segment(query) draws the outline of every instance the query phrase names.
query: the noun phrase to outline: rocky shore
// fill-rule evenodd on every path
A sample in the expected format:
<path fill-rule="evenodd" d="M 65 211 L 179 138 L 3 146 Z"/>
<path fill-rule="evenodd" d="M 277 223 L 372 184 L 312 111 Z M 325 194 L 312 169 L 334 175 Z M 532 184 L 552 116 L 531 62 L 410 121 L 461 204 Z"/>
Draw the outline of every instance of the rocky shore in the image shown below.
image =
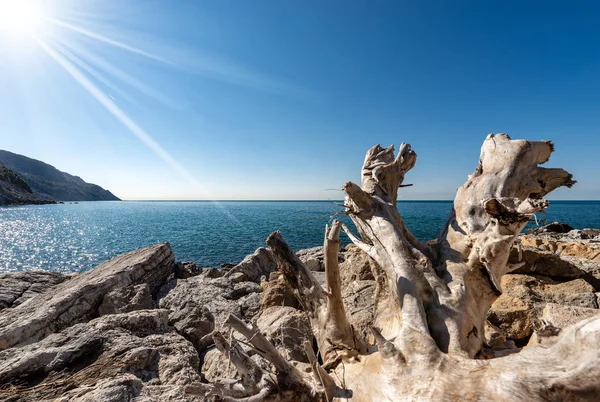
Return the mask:
<path fill-rule="evenodd" d="M 287 360 L 309 376 L 311 365 L 302 345 L 307 341 L 314 344 L 309 320 L 298 300 L 283 280 L 274 257 L 268 249 L 260 248 L 232 268 L 204 268 L 193 263 L 177 262 L 168 243 L 151 246 L 119 256 L 86 273 L 69 275 L 49 272 L 0 273 L 0 401 L 195 401 L 212 400 L 210 395 L 203 396 L 185 392 L 189 387 L 204 383 L 220 383 L 240 375 L 215 347 L 211 333 L 232 314 L 256 326 Z M 563 224 L 552 224 L 522 235 L 511 255 L 512 272 L 502 277 L 502 293 L 489 312 L 486 333 L 486 346 L 479 357 L 488 358 L 513 353 L 532 344 L 551 343 L 562 328 L 600 313 L 600 229 L 575 230 Z M 367 340 L 373 317 L 376 283 L 369 258 L 355 246 L 348 245 L 339 256 L 343 300 L 349 320 L 361 337 Z M 322 247 L 297 252 L 299 257 L 319 281 L 324 283 Z M 260 367 L 270 371 L 269 366 L 258 354 L 245 350 Z"/>

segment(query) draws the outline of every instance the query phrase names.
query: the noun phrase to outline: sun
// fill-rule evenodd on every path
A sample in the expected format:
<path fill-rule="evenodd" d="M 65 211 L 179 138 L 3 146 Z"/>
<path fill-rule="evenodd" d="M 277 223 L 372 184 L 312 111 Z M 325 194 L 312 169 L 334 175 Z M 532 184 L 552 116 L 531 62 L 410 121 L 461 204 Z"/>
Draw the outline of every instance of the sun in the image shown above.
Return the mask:
<path fill-rule="evenodd" d="M 44 20 L 43 8 L 39 0 L 0 0 L 0 33 L 12 36 L 21 36 L 34 34 L 41 26 Z"/>

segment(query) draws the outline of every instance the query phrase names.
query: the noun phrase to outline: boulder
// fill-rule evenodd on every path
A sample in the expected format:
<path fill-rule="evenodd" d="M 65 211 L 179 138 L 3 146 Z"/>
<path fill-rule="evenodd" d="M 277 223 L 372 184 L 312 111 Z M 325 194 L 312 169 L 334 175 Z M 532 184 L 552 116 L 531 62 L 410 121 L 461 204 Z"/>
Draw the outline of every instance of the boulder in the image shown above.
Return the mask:
<path fill-rule="evenodd" d="M 265 281 L 261 282 L 262 291 L 260 299 L 260 310 L 263 310 L 269 307 L 278 306 L 286 306 L 298 309 L 299 305 L 298 301 L 278 271 L 270 274 L 269 281 Z"/>
<path fill-rule="evenodd" d="M 218 327 L 230 314 L 234 314 L 241 318 L 249 320 L 258 312 L 261 287 L 258 283 L 250 282 L 235 283 L 226 276 L 218 278 L 212 278 L 202 275 L 187 279 L 176 279 L 163 287 L 158 295 L 159 307 L 168 309 L 172 311 L 178 311 L 193 302 L 198 306 L 205 306 L 214 317 L 215 322 Z"/>
<path fill-rule="evenodd" d="M 594 287 L 582 279 L 577 279 L 563 283 L 559 283 L 547 277 L 539 275 L 507 274 L 502 277 L 501 284 L 503 293 L 493 304 L 488 314 L 488 319 L 490 323 L 502 330 L 507 337 L 517 342 L 525 341 L 539 324 L 543 309 L 546 303 L 557 303 L 563 305 L 591 308 L 599 308 L 594 292 Z"/>
<path fill-rule="evenodd" d="M 309 270 L 314 271 L 324 271 L 324 254 L 322 245 L 317 247 L 307 249 L 299 250 L 296 254 L 302 262 L 306 265 Z"/>
<path fill-rule="evenodd" d="M 520 239 L 521 244 L 526 247 L 532 247 L 551 252 L 562 257 L 576 257 L 591 260 L 600 264 L 600 244 L 592 240 L 581 240 L 575 239 L 562 235 L 523 235 Z"/>
<path fill-rule="evenodd" d="M 173 273 L 174 255 L 168 243 L 163 243 L 126 253 L 112 259 L 87 272 L 77 275 L 53 287 L 51 292 L 42 293 L 14 308 L 3 310 L 0 314 L 0 351 L 15 346 L 25 345 L 38 341 L 52 333 L 57 332 L 77 323 L 88 321 L 98 315 L 98 309 L 106 295 L 114 289 L 140 284 L 146 284 L 154 295 Z"/>
<path fill-rule="evenodd" d="M 31 271 L 29 272 L 15 272 L 0 274 L 0 311 L 6 308 L 10 308 L 15 307 L 36 296 L 47 291 L 54 286 L 60 284 L 72 276 L 56 272 L 38 271 Z"/>
<path fill-rule="evenodd" d="M 600 315 L 600 310 L 598 309 L 563 305 L 555 303 L 547 303 L 543 309 L 541 317 L 545 324 L 556 328 L 563 329 L 578 322 L 595 316 Z"/>
<path fill-rule="evenodd" d="M 14 401 L 61 400 L 94 401 L 149 400 L 168 400 L 168 396 L 177 396 L 177 400 L 194 400 L 185 396 L 184 391 L 185 386 L 201 380 L 197 371 L 199 367 L 199 359 L 194 347 L 168 325 L 168 310 L 144 310 L 122 314 L 114 314 L 103 316 L 86 323 L 76 324 L 60 332 L 48 336 L 36 343 L 0 352 L 0 384 L 10 384 L 10 387 L 0 389 L 0 399 Z"/>
<path fill-rule="evenodd" d="M 256 324 L 258 328 L 279 351 L 285 358 L 296 361 L 308 363 L 303 344 L 307 341 L 313 344 L 313 336 L 309 320 L 305 313 L 288 306 L 273 306 L 261 311 L 256 320 Z"/>
<path fill-rule="evenodd" d="M 201 373 L 210 383 L 220 379 L 241 379 L 241 377 L 232 363 L 223 356 L 223 354 L 214 347 L 205 353 Z M 268 371 L 272 371 L 272 366 L 256 353 L 248 348 L 244 344 L 239 344 L 242 348 L 252 359 L 260 367 Z M 234 331 L 234 336 L 237 340 L 238 337 Z"/>
<path fill-rule="evenodd" d="M 263 248 L 259 248 L 252 254 L 245 257 L 244 260 L 232 268 L 227 272 L 226 276 L 230 277 L 241 273 L 245 275 L 245 280 L 258 282 L 262 276 L 268 277 L 269 273 L 277 270 L 277 264 L 270 250 Z"/>
<path fill-rule="evenodd" d="M 344 256 L 344 261 L 340 263 L 339 267 L 340 271 L 340 277 L 343 288 L 354 281 L 369 280 L 373 281 L 374 279 L 370 264 L 370 257 L 356 246 L 352 244 L 345 247 L 347 248 Z"/>
<path fill-rule="evenodd" d="M 170 311 L 168 319 L 169 325 L 173 326 L 179 334 L 192 343 L 199 354 L 203 353 L 208 347 L 214 343 L 211 334 L 215 328 L 215 321 L 212 314 L 206 306 L 201 306 L 194 300 L 190 300 L 175 311 Z"/>
<path fill-rule="evenodd" d="M 155 308 L 155 304 L 152 298 L 149 287 L 146 283 L 138 285 L 118 288 L 108 293 L 104 296 L 103 300 L 98 309 L 99 315 L 103 315 L 129 312 L 138 310 L 151 309 Z"/>

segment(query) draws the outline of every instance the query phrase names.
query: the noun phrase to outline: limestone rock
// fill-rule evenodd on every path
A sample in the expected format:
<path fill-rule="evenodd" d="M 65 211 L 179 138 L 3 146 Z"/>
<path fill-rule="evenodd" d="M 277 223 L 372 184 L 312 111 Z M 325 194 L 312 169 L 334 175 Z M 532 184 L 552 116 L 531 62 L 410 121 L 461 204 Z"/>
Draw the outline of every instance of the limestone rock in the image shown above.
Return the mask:
<path fill-rule="evenodd" d="M 215 347 L 209 350 L 205 353 L 201 372 L 209 382 L 213 382 L 219 379 L 227 378 L 228 379 L 239 379 L 241 378 L 234 365 L 229 362 Z M 272 370 L 268 363 L 258 355 L 243 345 L 241 345 L 242 349 L 256 362 L 258 366 L 266 370 Z M 237 335 L 233 335 L 237 340 Z"/>
<path fill-rule="evenodd" d="M 304 351 L 303 345 L 305 341 L 313 342 L 313 337 L 310 323 L 306 314 L 291 307 L 283 306 L 274 306 L 261 311 L 256 320 L 256 324 L 259 329 L 267 338 L 280 352 L 285 358 L 293 360 L 308 363 L 308 360 Z"/>
<path fill-rule="evenodd" d="M 205 306 L 214 317 L 217 326 L 221 325 L 230 313 L 248 320 L 258 312 L 261 287 L 258 283 L 250 282 L 233 283 L 228 277 L 210 278 L 203 275 L 199 275 L 188 279 L 176 279 L 161 289 L 159 293 L 159 306 L 173 311 L 178 311 L 193 302 L 198 306 Z"/>
<path fill-rule="evenodd" d="M 576 279 L 568 282 L 558 283 L 547 277 L 539 275 L 529 275 L 510 274 L 502 276 L 502 288 L 504 292 L 494 303 L 488 314 L 488 320 L 506 333 L 507 337 L 516 341 L 525 340 L 532 335 L 534 328 L 539 324 L 542 311 L 546 303 L 556 303 L 579 307 L 598 308 L 593 286 L 582 279 Z"/>
<path fill-rule="evenodd" d="M 194 300 L 190 300 L 178 309 L 170 312 L 168 317 L 169 325 L 173 326 L 179 334 L 192 343 L 199 354 L 205 351 L 213 342 L 211 334 L 215 327 L 214 317 L 206 306 L 201 306 Z"/>
<path fill-rule="evenodd" d="M 246 280 L 257 282 L 263 276 L 268 276 L 272 272 L 277 270 L 277 264 L 271 252 L 265 248 L 259 248 L 252 254 L 244 258 L 244 260 L 230 270 L 226 275 L 228 277 L 240 273 L 244 274 L 247 279 Z"/>
<path fill-rule="evenodd" d="M 324 256 L 323 247 L 321 246 L 300 250 L 295 253 L 300 259 L 307 267 L 310 271 L 324 271 L 324 261 L 323 263 Z"/>
<path fill-rule="evenodd" d="M 520 240 L 522 245 L 526 247 L 533 247 L 548 251 L 562 257 L 574 257 L 587 259 L 596 262 L 600 262 L 600 244 L 593 240 L 585 239 L 575 239 L 562 235 L 549 235 L 523 235 Z"/>
<path fill-rule="evenodd" d="M 37 343 L 0 352 L 0 383 L 12 386 L 0 389 L 0 399 L 18 401 L 47 400 L 74 401 L 88 400 L 117 401 L 152 395 L 151 401 L 167 395 L 179 395 L 180 400 L 188 400 L 182 392 L 186 385 L 200 381 L 198 356 L 192 345 L 168 326 L 168 310 L 145 310 L 123 314 L 114 314 L 100 317 L 87 323 L 76 324 L 58 333 L 51 334 Z"/>
<path fill-rule="evenodd" d="M 137 250 L 114 258 L 87 272 L 78 275 L 53 287 L 51 292 L 46 292 L 32 298 L 27 302 L 11 309 L 6 309 L 0 312 L 0 350 L 31 343 L 42 339 L 49 334 L 60 331 L 74 324 L 87 321 L 98 315 L 98 309 L 106 294 L 116 288 L 146 283 L 153 294 L 173 274 L 174 256 L 168 243 L 163 243 Z"/>
<path fill-rule="evenodd" d="M 340 265 L 340 278 L 342 282 L 342 288 L 354 281 L 367 280 L 374 280 L 374 279 L 370 265 L 370 259 L 366 253 L 361 250 L 355 245 L 351 244 L 351 245 L 346 246 L 346 250 L 344 260 Z"/>
<path fill-rule="evenodd" d="M 65 281 L 72 276 L 56 272 L 38 271 L 31 271 L 29 272 L 17 272 L 0 274 L 0 311 L 6 308 L 11 308 L 19 305 L 37 295 L 45 292 L 52 287 Z"/>
<path fill-rule="evenodd" d="M 98 313 L 101 315 L 130 312 L 137 310 L 151 309 L 156 308 L 150 292 L 150 289 L 146 283 L 138 285 L 118 288 L 110 292 L 105 295 L 101 304 L 98 309 Z"/>
<path fill-rule="evenodd" d="M 600 315 L 600 310 L 598 309 L 579 307 L 562 305 L 555 303 L 547 303 L 542 312 L 542 320 L 548 325 L 562 329 L 585 319 Z"/>
<path fill-rule="evenodd" d="M 278 272 L 272 272 L 268 281 L 264 281 L 261 283 L 262 291 L 260 299 L 260 309 L 263 310 L 269 307 L 278 306 L 288 306 L 294 308 L 298 308 L 299 304 L 296 298 L 282 277 Z"/>

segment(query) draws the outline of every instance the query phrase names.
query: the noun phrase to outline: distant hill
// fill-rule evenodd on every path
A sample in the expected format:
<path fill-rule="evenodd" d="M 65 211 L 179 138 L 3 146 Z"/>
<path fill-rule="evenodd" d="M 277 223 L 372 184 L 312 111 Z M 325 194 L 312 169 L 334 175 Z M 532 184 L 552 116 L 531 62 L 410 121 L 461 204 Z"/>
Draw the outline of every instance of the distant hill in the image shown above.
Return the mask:
<path fill-rule="evenodd" d="M 23 183 L 20 182 L 6 171 L 6 180 L 3 180 L 3 186 L 14 190 L 16 186 L 25 192 L 32 194 L 42 200 L 73 201 L 86 201 L 119 200 L 115 195 L 99 186 L 94 184 L 88 183 L 79 177 L 61 171 L 46 163 L 11 152 L 0 150 L 0 164 L 8 168 L 20 178 Z M 9 177 L 13 177 L 11 183 L 9 187 Z M 29 192 L 23 184 L 28 185 Z"/>
<path fill-rule="evenodd" d="M 5 166 L 0 166 L 0 205 L 40 204 L 55 203 L 53 200 L 43 198 L 33 193 L 30 187 L 17 173 Z"/>

